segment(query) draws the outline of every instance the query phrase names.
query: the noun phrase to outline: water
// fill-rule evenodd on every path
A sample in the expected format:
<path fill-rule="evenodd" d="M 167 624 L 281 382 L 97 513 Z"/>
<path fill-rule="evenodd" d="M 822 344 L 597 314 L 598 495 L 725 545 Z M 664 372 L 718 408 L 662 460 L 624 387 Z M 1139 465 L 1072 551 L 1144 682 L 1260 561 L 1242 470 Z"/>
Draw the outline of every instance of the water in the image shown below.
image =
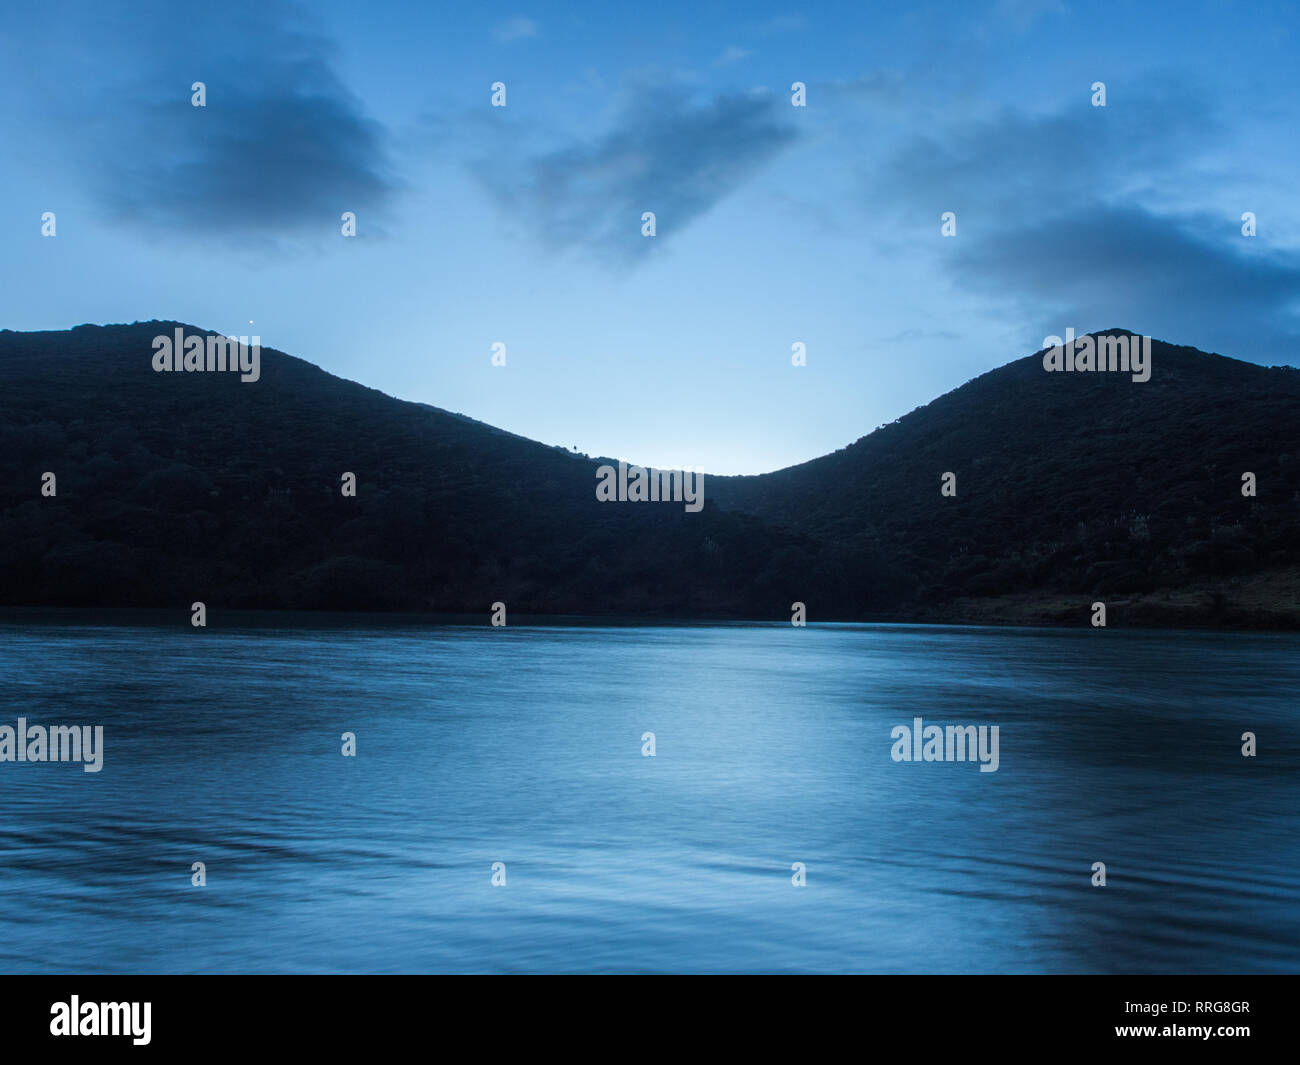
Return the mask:
<path fill-rule="evenodd" d="M 1300 637 L 1288 635 L 842 625 L 662 627 L 444 627 L 190 628 L 140 624 L 56 624 L 0 620 L 0 723 L 104 724 L 106 753 L 98 775 L 71 764 L 0 764 L 0 972 L 816 971 L 929 972 L 1300 972 Z M 890 730 L 918 715 L 928 723 L 999 725 L 1000 765 L 892 762 Z M 358 758 L 340 756 L 342 732 L 357 734 Z M 1242 758 L 1240 735 L 1257 733 L 1259 756 Z M 1092 862 L 1106 862 L 1108 886 L 1092 887 Z M 207 887 L 190 886 L 194 861 L 206 862 Z M 655 732 L 657 756 L 641 756 L 643 732 Z M 807 887 L 792 886 L 792 863 L 805 862 Z M 506 886 L 491 885 L 493 862 L 505 862 Z"/>

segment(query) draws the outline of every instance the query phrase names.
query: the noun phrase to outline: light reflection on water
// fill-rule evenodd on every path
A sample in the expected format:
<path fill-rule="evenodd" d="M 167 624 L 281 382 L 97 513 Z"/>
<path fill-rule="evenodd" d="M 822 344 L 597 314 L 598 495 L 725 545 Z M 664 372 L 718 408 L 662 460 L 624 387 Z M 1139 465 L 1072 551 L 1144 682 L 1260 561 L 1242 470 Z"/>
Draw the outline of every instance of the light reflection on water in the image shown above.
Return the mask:
<path fill-rule="evenodd" d="M 1 723 L 104 724 L 106 757 L 98 775 L 71 765 L 0 765 L 0 972 L 595 971 L 1158 972 L 1300 971 L 1300 637 L 1288 635 L 888 626 L 507 627 L 178 628 L 0 622 Z M 919 716 L 928 724 L 998 724 L 1001 766 L 892 762 L 890 730 Z M 342 732 L 357 733 L 358 758 L 340 757 Z M 1259 736 L 1259 756 L 1242 758 L 1240 735 Z M 208 886 L 190 886 L 192 862 L 206 862 Z M 1108 886 L 1091 887 L 1091 864 L 1106 862 Z M 807 887 L 791 886 L 791 863 L 806 863 Z M 643 732 L 656 733 L 657 757 L 641 757 Z M 506 863 L 507 886 L 490 885 L 494 861 Z"/>

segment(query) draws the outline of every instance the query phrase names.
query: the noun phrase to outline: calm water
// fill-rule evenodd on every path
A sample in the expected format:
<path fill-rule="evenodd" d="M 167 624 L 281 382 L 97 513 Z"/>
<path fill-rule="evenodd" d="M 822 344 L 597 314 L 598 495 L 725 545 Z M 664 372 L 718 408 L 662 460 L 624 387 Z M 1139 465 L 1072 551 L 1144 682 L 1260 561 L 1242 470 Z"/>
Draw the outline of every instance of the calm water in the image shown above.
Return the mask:
<path fill-rule="evenodd" d="M 104 724 L 106 755 L 98 775 L 71 764 L 0 764 L 0 971 L 844 971 L 925 972 L 1300 971 L 1300 636 L 832 625 L 827 626 L 208 629 L 32 623 L 0 621 L 0 723 Z M 928 723 L 999 725 L 1001 766 L 892 762 L 890 730 L 918 715 Z M 357 733 L 358 758 L 339 755 L 344 730 Z M 1241 757 L 1240 734 L 1259 736 L 1259 756 Z M 1091 864 L 1107 862 L 1108 886 L 1091 887 Z M 207 863 L 207 887 L 190 886 L 192 862 Z M 791 863 L 806 863 L 807 887 L 792 886 Z M 657 756 L 641 756 L 643 732 L 656 733 Z M 491 886 L 492 863 L 505 862 L 507 885 Z"/>

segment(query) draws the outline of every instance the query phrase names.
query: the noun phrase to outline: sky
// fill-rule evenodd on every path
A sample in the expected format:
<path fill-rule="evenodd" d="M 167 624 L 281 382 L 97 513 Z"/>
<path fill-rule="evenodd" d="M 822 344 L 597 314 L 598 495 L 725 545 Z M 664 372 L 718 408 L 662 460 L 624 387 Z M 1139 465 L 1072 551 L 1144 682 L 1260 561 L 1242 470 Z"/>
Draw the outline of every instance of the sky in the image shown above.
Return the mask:
<path fill-rule="evenodd" d="M 164 318 L 247 336 L 389 394 L 457 411 L 539 441 L 644 464 L 729 474 L 771 471 L 833 451 L 986 371 L 1042 348 L 1046 337 L 1117 327 L 1268 365 L 1300 365 L 1300 88 L 1300 11 L 1295 3 L 1106 3 L 1024 0 L 942 4 L 724 3 L 464 5 L 223 0 L 221 4 L 46 2 L 4 7 L 0 31 L 0 328 L 35 330 Z M 356 236 L 342 235 L 342 213 L 355 213 Z M 955 213 L 955 234 L 942 235 L 943 212 Z M 42 235 L 44 213 L 55 213 L 55 236 Z M 643 212 L 654 212 L 655 235 L 643 236 Z M 493 344 L 505 344 L 505 366 L 492 365 Z M 792 365 L 792 345 L 803 344 L 807 365 Z M 491 105 L 496 82 L 505 85 L 505 107 Z"/>

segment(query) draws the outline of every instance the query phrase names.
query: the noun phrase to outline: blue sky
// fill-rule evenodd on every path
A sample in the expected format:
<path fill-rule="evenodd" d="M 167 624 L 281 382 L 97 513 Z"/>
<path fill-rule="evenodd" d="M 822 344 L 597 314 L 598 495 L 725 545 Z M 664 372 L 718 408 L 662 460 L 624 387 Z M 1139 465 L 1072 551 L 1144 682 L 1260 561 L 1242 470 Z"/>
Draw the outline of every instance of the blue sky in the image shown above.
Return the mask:
<path fill-rule="evenodd" d="M 473 5 L 227 2 L 202 13 L 171 3 L 50 3 L 5 9 L 0 47 L 0 222 L 0 328 L 43 329 L 160 318 L 245 334 L 388 393 L 452 409 L 542 441 L 648 464 L 731 473 L 768 471 L 832 451 L 983 372 L 1042 347 L 1044 337 L 1117 326 L 1266 364 L 1296 364 L 1300 355 L 1300 235 L 1296 4 L 1003 2 L 910 5 L 838 4 Z M 340 236 L 341 212 L 356 212 L 358 237 Z M 940 236 L 942 212 L 957 212 L 957 236 Z M 807 108 L 791 107 L 792 82 L 807 84 Z M 207 107 L 190 106 L 192 82 L 206 83 Z M 657 236 L 641 236 L 641 212 L 656 212 Z M 489 106 L 495 81 L 506 83 L 507 107 Z M 44 211 L 56 212 L 57 237 L 41 237 Z M 506 367 L 490 365 L 492 343 L 506 343 Z M 1092 107 L 1093 82 L 1106 83 L 1107 107 Z M 1256 213 L 1257 236 L 1241 235 L 1243 211 Z M 806 344 L 807 366 L 791 366 L 792 343 Z"/>

